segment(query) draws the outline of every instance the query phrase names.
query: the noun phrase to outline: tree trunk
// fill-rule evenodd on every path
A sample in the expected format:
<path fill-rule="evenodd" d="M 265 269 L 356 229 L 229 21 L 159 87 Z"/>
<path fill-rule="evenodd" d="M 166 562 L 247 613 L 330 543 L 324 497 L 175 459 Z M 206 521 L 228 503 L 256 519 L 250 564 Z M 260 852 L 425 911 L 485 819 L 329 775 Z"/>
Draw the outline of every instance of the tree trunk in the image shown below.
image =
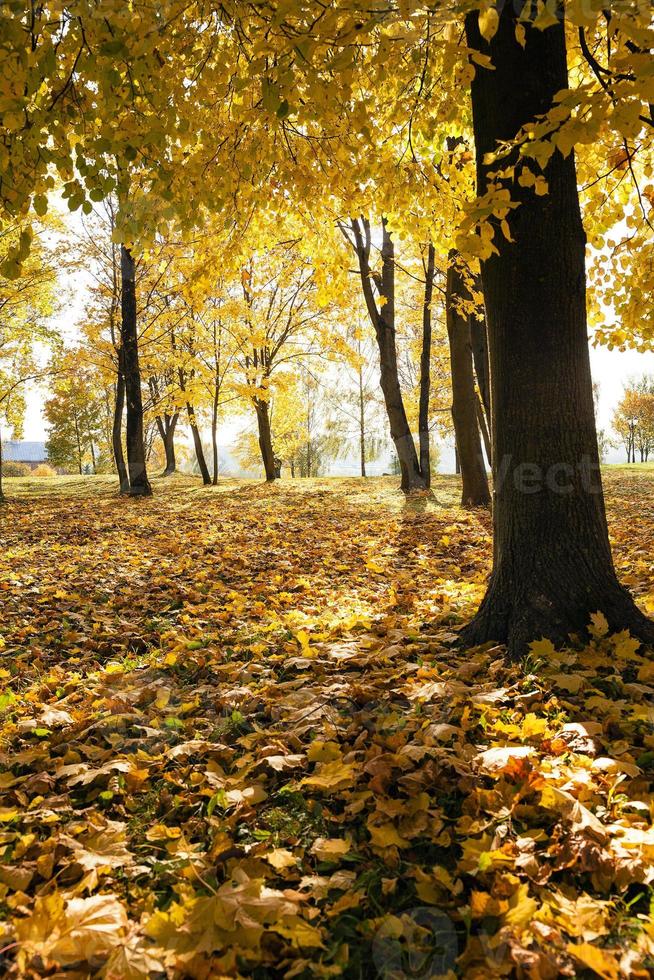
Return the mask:
<path fill-rule="evenodd" d="M 365 232 L 365 241 L 358 222 L 352 221 L 363 292 L 368 312 L 374 328 L 380 357 L 380 384 L 384 398 L 393 442 L 395 446 L 401 473 L 401 489 L 406 492 L 426 488 L 404 405 L 398 373 L 395 324 L 395 278 L 394 245 L 385 220 L 383 221 L 382 262 L 382 272 L 375 280 L 380 297 L 386 301 L 378 308 L 372 289 L 372 272 L 369 265 L 370 247 L 370 226 L 366 219 L 362 219 Z"/>
<path fill-rule="evenodd" d="M 3 465 L 2 442 L 2 433 L 0 430 L 0 504 L 5 503 L 6 499 L 4 495 L 2 467 Z"/>
<path fill-rule="evenodd" d="M 419 426 L 420 470 L 427 488 L 431 487 L 431 479 L 429 416 L 432 327 L 431 305 L 433 294 L 433 283 L 435 271 L 435 250 L 431 241 L 428 246 L 427 259 L 425 270 L 425 281 L 423 314 L 422 345 L 420 363 Z"/>
<path fill-rule="evenodd" d="M 457 301 L 464 298 L 465 284 L 455 254 L 451 254 L 446 277 L 446 317 L 449 342 L 452 384 L 452 415 L 462 479 L 462 507 L 490 506 L 490 495 L 480 436 L 477 414 L 478 397 L 475 388 L 471 342 L 470 319 L 458 310 Z"/>
<path fill-rule="evenodd" d="M 277 471 L 272 443 L 272 436 L 270 422 L 269 405 L 267 401 L 257 398 L 253 399 L 256 413 L 259 437 L 259 445 L 267 483 L 272 482 L 276 479 Z"/>
<path fill-rule="evenodd" d="M 366 436 L 365 425 L 365 406 L 363 376 L 363 369 L 360 364 L 358 371 L 359 393 L 359 432 L 360 454 L 360 476 L 366 478 L 366 451 L 365 440 Z"/>
<path fill-rule="evenodd" d="M 541 197 L 513 182 L 510 194 L 520 204 L 507 215 L 512 242 L 496 231 L 495 242 L 498 252 L 483 262 L 482 273 L 488 325 L 492 394 L 495 491 L 494 565 L 488 590 L 476 617 L 461 636 L 468 646 L 490 640 L 508 643 L 510 655 L 523 655 L 530 641 L 545 636 L 557 643 L 588 625 L 590 614 L 601 609 L 613 629 L 629 628 L 642 639 L 654 640 L 654 624 L 647 620 L 617 581 L 610 551 L 600 474 L 587 336 L 584 256 L 585 240 L 580 213 L 573 154 L 564 157 L 555 149 L 544 170 L 550 193 Z M 490 56 L 494 71 L 475 66 L 472 99 L 479 193 L 484 195 L 488 181 L 484 156 L 552 106 L 555 94 L 568 86 L 562 5 L 558 24 L 541 31 L 527 25 L 524 48 L 515 37 L 522 1 L 502 6 L 497 33 L 489 44 L 480 36 L 477 11 L 466 16 L 468 46 Z"/>
<path fill-rule="evenodd" d="M 212 483 L 215 487 L 218 483 L 218 477 L 219 461 L 218 454 L 217 431 L 219 392 L 219 386 L 216 382 L 214 390 L 214 396 L 212 406 L 211 431 L 213 462 L 213 474 Z"/>
<path fill-rule="evenodd" d="M 209 472 L 199 430 L 197 423 L 197 419 L 194 407 L 191 403 L 187 401 L 186 405 L 189 422 L 191 428 L 196 456 L 203 482 L 205 486 L 211 485 L 212 481 Z"/>
<path fill-rule="evenodd" d="M 477 415 L 479 427 L 483 441 L 484 447 L 488 461 L 492 466 L 492 447 L 491 438 L 488 426 L 488 419 L 484 410 L 480 396 L 476 392 L 476 399 Z"/>
<path fill-rule="evenodd" d="M 480 319 L 471 314 L 470 321 L 470 328 L 474 366 L 480 398 L 481 413 L 480 418 L 480 425 L 489 463 L 492 463 L 491 399 L 490 374 L 486 318 Z M 478 286 L 481 290 L 481 282 Z"/>
<path fill-rule="evenodd" d="M 147 475 L 143 430 L 143 410 L 138 347 L 135 276 L 135 262 L 128 248 L 121 245 L 121 276 L 122 280 L 121 301 L 121 342 L 123 354 L 123 368 L 127 409 L 126 418 L 126 439 L 128 474 L 130 487 L 128 492 L 132 496 L 150 496 L 152 492 Z"/>
<path fill-rule="evenodd" d="M 79 426 L 77 415 L 75 413 L 74 418 L 75 437 L 77 449 L 78 471 L 79 475 L 83 475 L 83 457 L 80 439 Z"/>
<path fill-rule="evenodd" d="M 156 424 L 163 443 L 165 455 L 165 467 L 162 476 L 167 477 L 173 475 L 176 471 L 176 460 L 174 440 L 176 425 L 179 417 L 177 411 L 171 415 L 165 413 L 163 417 L 159 416 L 156 417 Z"/>
<path fill-rule="evenodd" d="M 120 365 L 122 361 L 122 352 L 119 351 L 119 366 L 115 389 L 115 399 L 112 429 L 112 445 L 115 462 L 120 485 L 120 492 L 126 494 L 129 490 L 129 480 L 122 447 L 122 421 L 125 398 L 125 385 L 124 376 Z"/>

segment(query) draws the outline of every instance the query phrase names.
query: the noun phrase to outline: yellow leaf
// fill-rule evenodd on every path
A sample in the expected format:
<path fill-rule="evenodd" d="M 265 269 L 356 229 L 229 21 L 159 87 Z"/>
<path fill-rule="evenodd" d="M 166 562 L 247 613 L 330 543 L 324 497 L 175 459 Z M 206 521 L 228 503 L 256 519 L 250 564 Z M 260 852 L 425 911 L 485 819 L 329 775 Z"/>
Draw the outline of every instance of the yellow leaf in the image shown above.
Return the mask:
<path fill-rule="evenodd" d="M 264 857 L 276 870 L 282 870 L 285 868 L 295 866 L 297 862 L 291 851 L 283 848 L 275 848 Z"/>
<path fill-rule="evenodd" d="M 321 861 L 337 861 L 351 850 L 351 845 L 349 841 L 339 838 L 333 839 L 317 838 L 311 848 L 311 853 L 315 854 Z"/>
<path fill-rule="evenodd" d="M 606 618 L 602 612 L 598 611 L 591 615 L 591 621 L 588 630 L 591 636 L 598 639 L 607 635 L 609 628 Z"/>
<path fill-rule="evenodd" d="M 584 942 L 579 944 L 569 943 L 566 948 L 568 953 L 579 963 L 586 968 L 593 971 L 604 980 L 616 980 L 623 975 L 618 961 L 613 953 L 599 948 L 589 943 Z"/>
<path fill-rule="evenodd" d="M 351 785 L 355 782 L 357 767 L 338 761 L 319 764 L 317 771 L 312 775 L 303 779 L 299 785 L 324 790 L 332 790 L 341 789 Z"/>
<path fill-rule="evenodd" d="M 497 9 L 492 6 L 485 10 L 480 10 L 478 18 L 479 22 L 479 29 L 482 36 L 485 40 L 490 41 L 497 31 L 499 24 L 499 15 Z"/>

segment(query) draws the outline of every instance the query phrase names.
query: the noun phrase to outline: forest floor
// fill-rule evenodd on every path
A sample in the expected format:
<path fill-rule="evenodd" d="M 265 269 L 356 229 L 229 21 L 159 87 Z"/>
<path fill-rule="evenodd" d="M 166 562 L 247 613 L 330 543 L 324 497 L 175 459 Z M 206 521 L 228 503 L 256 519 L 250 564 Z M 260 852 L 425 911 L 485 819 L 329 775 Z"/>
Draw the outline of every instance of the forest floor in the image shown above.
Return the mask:
<path fill-rule="evenodd" d="M 627 635 L 609 636 L 600 610 L 593 618 L 590 636 L 557 650 L 540 639 L 524 663 L 508 667 L 498 646 L 460 652 L 451 643 L 482 595 L 491 555 L 490 515 L 459 511 L 455 478 L 437 478 L 433 498 L 403 499 L 394 479 L 285 481 L 271 487 L 234 480 L 208 490 L 187 479 L 157 480 L 152 500 L 120 500 L 111 478 L 6 480 L 7 503 L 0 516 L 0 840 L 4 857 L 0 870 L 0 974 L 17 977 L 194 978 L 516 976 L 540 980 L 559 977 L 649 977 L 654 966 L 654 664 Z M 617 569 L 645 609 L 654 614 L 654 471 L 607 470 L 607 501 Z"/>

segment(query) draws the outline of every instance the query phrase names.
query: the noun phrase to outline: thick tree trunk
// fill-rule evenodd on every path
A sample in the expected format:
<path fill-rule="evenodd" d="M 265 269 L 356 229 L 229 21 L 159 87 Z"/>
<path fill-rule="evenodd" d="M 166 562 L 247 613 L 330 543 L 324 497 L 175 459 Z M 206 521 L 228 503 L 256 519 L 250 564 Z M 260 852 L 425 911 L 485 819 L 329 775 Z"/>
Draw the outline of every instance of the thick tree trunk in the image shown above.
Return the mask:
<path fill-rule="evenodd" d="M 272 436 L 270 422 L 269 405 L 267 401 L 257 398 L 253 399 L 256 413 L 258 427 L 259 443 L 266 480 L 268 482 L 273 482 L 277 476 L 277 470 L 275 457 L 272 444 Z"/>
<path fill-rule="evenodd" d="M 401 489 L 406 492 L 426 489 L 426 484 L 421 472 L 415 445 L 404 406 L 398 372 L 395 325 L 395 278 L 394 245 L 385 220 L 383 221 L 382 260 L 382 273 L 374 278 L 380 296 L 385 302 L 379 309 L 375 300 L 372 284 L 372 272 L 369 265 L 370 247 L 370 226 L 366 219 L 362 219 L 365 232 L 365 240 L 358 222 L 352 221 L 363 292 L 368 312 L 375 331 L 380 360 L 380 384 L 384 398 L 392 439 L 395 446 L 401 473 Z"/>
<path fill-rule="evenodd" d="M 584 236 L 579 207 L 574 159 L 555 150 L 544 170 L 550 193 L 541 197 L 513 182 L 510 193 L 519 204 L 507 217 L 512 242 L 498 230 L 494 241 L 499 252 L 483 263 L 482 273 L 488 325 L 492 393 L 495 493 L 494 565 L 489 587 L 476 618 L 461 635 L 468 645 L 491 641 L 508 642 L 511 655 L 524 654 L 530 641 L 546 636 L 557 642 L 586 626 L 593 611 L 602 610 L 612 629 L 630 628 L 640 638 L 654 641 L 654 624 L 648 621 L 616 579 L 610 550 L 600 476 L 586 325 Z M 491 57 L 494 71 L 476 66 L 471 95 L 480 193 L 485 193 L 488 178 L 484 158 L 500 141 L 511 140 L 522 127 L 551 108 L 556 93 L 568 86 L 563 21 L 542 31 L 526 25 L 525 47 L 516 40 L 516 26 L 523 2 L 503 5 L 497 32 L 489 44 L 480 37 L 477 12 L 465 18 L 469 46 Z"/>
<path fill-rule="evenodd" d="M 206 486 L 211 485 L 212 480 L 210 476 L 202 443 L 194 407 L 190 402 L 187 402 L 186 408 L 193 439 L 196 457 L 204 485 Z"/>
<path fill-rule="evenodd" d="M 425 265 L 425 288 L 424 292 L 422 342 L 420 365 L 419 426 L 420 470 L 427 488 L 431 487 L 431 479 L 429 416 L 432 327 L 431 305 L 433 294 L 433 283 L 435 271 L 435 251 L 434 247 L 430 241 L 427 252 L 427 261 Z"/>
<path fill-rule="evenodd" d="M 446 277 L 446 317 L 449 342 L 452 384 L 452 415 L 462 479 L 462 507 L 490 506 L 490 495 L 480 436 L 477 413 L 478 397 L 475 389 L 469 317 L 461 314 L 456 301 L 464 299 L 465 285 L 455 255 L 451 255 Z"/>
<path fill-rule="evenodd" d="M 121 300 L 121 342 L 123 354 L 123 368 L 127 409 L 126 418 L 126 441 L 129 482 L 129 494 L 133 496 L 149 496 L 152 492 L 147 475 L 143 430 L 143 410 L 138 348 L 136 305 L 135 264 L 130 251 L 123 245 L 121 249 L 121 277 L 122 281 Z"/>
<path fill-rule="evenodd" d="M 125 383 L 121 365 L 119 368 L 115 388 L 115 399 L 112 429 L 112 446 L 116 468 L 119 480 L 121 493 L 127 493 L 129 489 L 129 480 L 123 452 L 122 439 L 122 422 L 125 399 Z M 119 352 L 119 361 L 122 365 L 122 352 Z"/>

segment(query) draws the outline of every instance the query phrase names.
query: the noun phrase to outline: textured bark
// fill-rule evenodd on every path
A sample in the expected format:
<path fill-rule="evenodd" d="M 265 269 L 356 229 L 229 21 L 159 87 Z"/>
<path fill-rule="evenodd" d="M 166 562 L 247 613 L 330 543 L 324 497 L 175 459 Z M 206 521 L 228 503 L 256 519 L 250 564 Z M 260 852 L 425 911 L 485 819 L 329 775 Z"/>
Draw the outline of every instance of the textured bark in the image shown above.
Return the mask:
<path fill-rule="evenodd" d="M 446 315 L 450 354 L 452 386 L 452 412 L 458 457 L 462 479 L 462 507 L 489 506 L 490 495 L 480 436 L 477 413 L 477 394 L 475 389 L 470 324 L 470 319 L 458 310 L 457 301 L 464 298 L 465 286 L 455 255 L 451 255 L 446 278 Z"/>
<path fill-rule="evenodd" d="M 564 159 L 556 149 L 544 170 L 550 193 L 539 197 L 530 189 L 512 185 L 512 197 L 520 203 L 508 216 L 512 242 L 499 232 L 494 239 L 499 252 L 483 263 L 482 274 L 487 316 L 492 393 L 495 493 L 494 566 L 488 590 L 476 618 L 462 634 L 463 643 L 508 642 L 511 655 L 524 654 L 529 642 L 543 636 L 559 641 L 586 626 L 593 611 L 602 610 L 612 629 L 630 628 L 638 637 L 654 641 L 654 625 L 644 617 L 615 576 L 609 543 L 600 476 L 587 337 L 584 256 L 585 238 L 581 221 L 573 154 Z M 466 17 L 468 44 L 491 58 L 495 70 L 476 67 L 472 97 L 479 191 L 483 194 L 488 184 L 484 158 L 500 141 L 512 139 L 520 128 L 551 107 L 556 92 L 567 87 L 564 21 L 542 31 L 527 26 L 525 48 L 516 41 L 515 30 L 522 2 L 503 6 L 498 30 L 489 45 L 479 35 L 477 12 Z"/>
<path fill-rule="evenodd" d="M 254 402 L 258 426 L 259 444 L 267 483 L 272 482 L 277 478 L 277 471 L 276 460 L 272 444 L 272 436 L 270 422 L 269 405 L 267 401 L 255 397 Z"/>
<path fill-rule="evenodd" d="M 0 431 L 0 504 L 5 503 L 6 499 L 4 495 L 4 490 L 3 486 L 2 473 L 3 458 L 2 453 L 2 434 Z"/>
<path fill-rule="evenodd" d="M 112 429 L 112 446 L 116 468 L 119 480 L 121 493 L 127 493 L 129 489 L 129 480 L 122 445 L 122 423 L 125 400 L 125 384 L 121 366 L 119 368 L 115 388 L 115 396 Z M 122 353 L 119 351 L 119 361 L 122 362 Z"/>
<path fill-rule="evenodd" d="M 370 226 L 366 219 L 362 219 L 365 236 L 361 233 L 361 227 L 357 221 L 352 222 L 363 293 L 370 319 L 375 331 L 380 360 L 380 384 L 384 398 L 392 438 L 399 462 L 401 475 L 401 489 L 406 492 L 428 488 L 421 470 L 403 401 L 398 371 L 395 325 L 395 274 L 394 251 L 392 237 L 384 220 L 381 254 L 382 260 L 382 274 L 374 278 L 379 296 L 386 301 L 379 308 L 373 292 L 372 273 L 369 263 L 370 251 Z"/>
<path fill-rule="evenodd" d="M 426 485 L 429 489 L 431 482 L 430 442 L 429 421 L 431 347 L 432 341 L 432 324 L 431 305 L 433 294 L 433 285 L 435 270 L 435 248 L 430 242 L 427 251 L 427 260 L 425 264 L 425 281 L 422 332 L 422 342 L 420 364 L 419 433 L 420 470 Z"/>
<path fill-rule="evenodd" d="M 121 249 L 121 278 L 122 282 L 121 299 L 121 343 L 123 354 L 123 369 L 127 410 L 126 417 L 126 441 L 129 484 L 129 494 L 133 496 L 149 496 L 152 492 L 147 475 L 143 430 L 143 409 L 138 347 L 136 304 L 135 263 L 130 251 L 123 245 Z"/>

